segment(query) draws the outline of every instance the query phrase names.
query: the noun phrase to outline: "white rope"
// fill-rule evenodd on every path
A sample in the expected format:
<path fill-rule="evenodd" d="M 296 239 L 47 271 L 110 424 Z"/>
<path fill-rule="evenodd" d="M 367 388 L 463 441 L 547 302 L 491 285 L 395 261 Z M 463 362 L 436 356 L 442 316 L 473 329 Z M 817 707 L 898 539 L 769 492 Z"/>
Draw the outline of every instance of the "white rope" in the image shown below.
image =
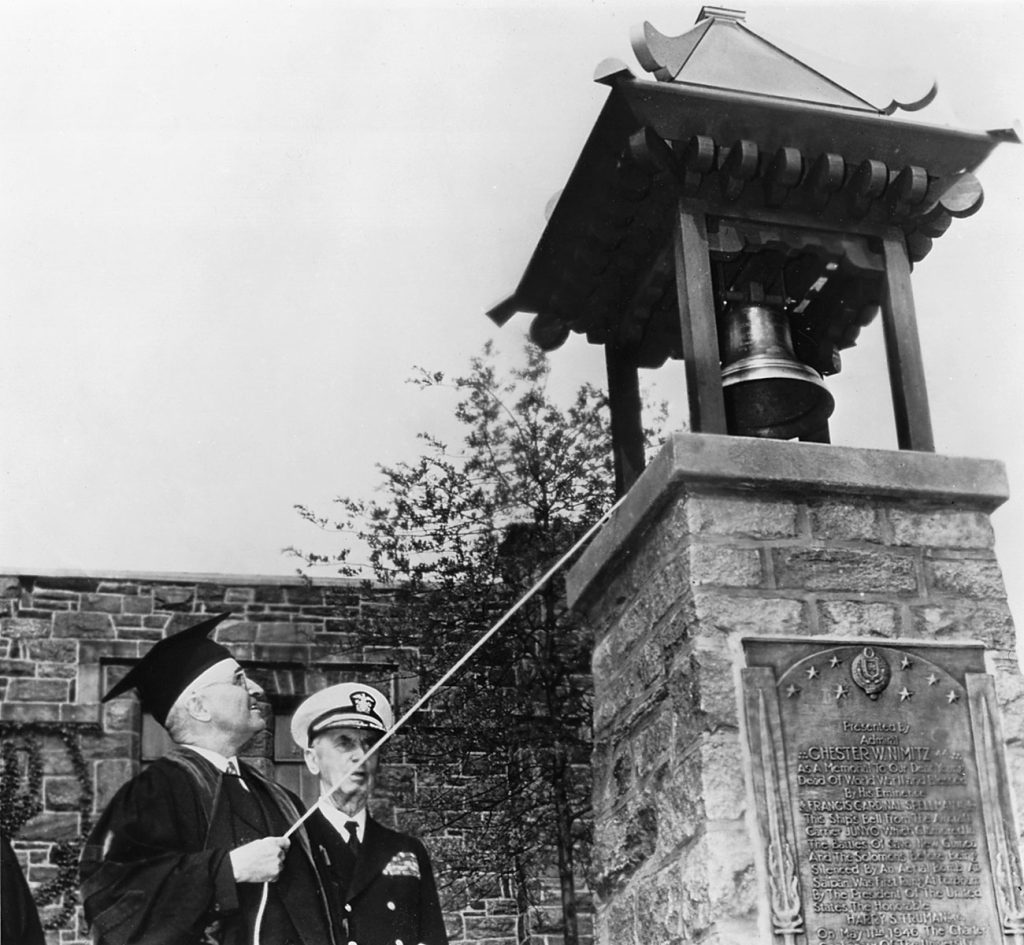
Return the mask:
<path fill-rule="evenodd" d="M 287 839 L 312 815 L 319 803 L 339 789 L 346 778 L 360 767 L 391 739 L 423 705 L 437 693 L 525 604 L 532 596 L 546 584 L 591 537 L 622 503 L 629 493 L 625 493 L 594 523 L 580 539 L 526 591 L 514 605 L 461 656 L 403 715 L 370 749 L 340 775 L 332 786 L 322 792 L 317 805 L 312 805 L 282 836 Z M 260 929 L 268 898 L 269 883 L 264 883 L 253 934 L 253 945 L 260 945 Z"/>

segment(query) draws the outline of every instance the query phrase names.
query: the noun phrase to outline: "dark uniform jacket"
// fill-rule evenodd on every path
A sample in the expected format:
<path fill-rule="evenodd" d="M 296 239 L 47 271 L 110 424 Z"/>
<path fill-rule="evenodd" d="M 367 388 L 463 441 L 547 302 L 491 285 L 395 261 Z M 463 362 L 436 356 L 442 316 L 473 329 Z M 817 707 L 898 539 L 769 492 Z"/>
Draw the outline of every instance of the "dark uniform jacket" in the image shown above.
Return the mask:
<path fill-rule="evenodd" d="M 387 828 L 370 818 L 366 819 L 365 834 L 357 858 L 353 858 L 346 842 L 318 809 L 308 818 L 307 830 L 333 906 L 337 926 L 344 922 L 343 941 L 360 945 L 447 945 L 447 936 L 429 855 L 420 840 Z"/>
<path fill-rule="evenodd" d="M 263 884 L 235 883 L 229 857 L 232 848 L 266 836 L 282 836 L 300 815 L 296 797 L 243 763 L 241 767 L 248 792 L 231 775 L 222 775 L 212 763 L 189 749 L 176 749 L 153 764 L 119 790 L 90 835 L 81 863 L 82 895 L 86 917 L 97 945 L 250 945 Z M 334 942 L 328 905 L 305 833 L 301 829 L 293 834 L 282 872 L 275 882 L 268 885 L 269 895 L 260 935 L 261 945 L 330 945 Z"/>

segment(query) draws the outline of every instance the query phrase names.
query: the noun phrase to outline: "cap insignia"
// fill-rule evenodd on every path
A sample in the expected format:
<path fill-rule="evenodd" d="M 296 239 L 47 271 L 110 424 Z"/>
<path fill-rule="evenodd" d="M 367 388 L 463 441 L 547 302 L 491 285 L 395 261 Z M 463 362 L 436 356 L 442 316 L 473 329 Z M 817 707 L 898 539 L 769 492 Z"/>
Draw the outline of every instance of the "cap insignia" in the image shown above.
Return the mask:
<path fill-rule="evenodd" d="M 356 692 L 351 696 L 351 700 L 353 707 L 357 712 L 365 714 L 372 714 L 376 700 L 369 693 L 363 692 Z"/>

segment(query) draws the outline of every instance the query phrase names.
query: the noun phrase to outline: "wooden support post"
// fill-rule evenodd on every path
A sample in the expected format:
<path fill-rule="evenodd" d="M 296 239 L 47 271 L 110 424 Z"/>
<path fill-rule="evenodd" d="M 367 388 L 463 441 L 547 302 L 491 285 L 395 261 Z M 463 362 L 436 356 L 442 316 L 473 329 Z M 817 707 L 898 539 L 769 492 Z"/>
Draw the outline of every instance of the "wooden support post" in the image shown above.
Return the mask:
<path fill-rule="evenodd" d="M 933 452 L 935 448 L 910 279 L 910 264 L 902 231 L 890 230 L 883 239 L 885 274 L 885 290 L 882 309 L 882 318 L 898 445 L 900 449 Z"/>
<path fill-rule="evenodd" d="M 727 432 L 721 377 L 713 287 L 705 215 L 700 212 L 692 212 L 680 205 L 674 233 L 674 256 L 682 348 L 685 365 L 692 432 L 723 434 Z"/>
<path fill-rule="evenodd" d="M 644 468 L 645 464 L 640 390 L 636 362 L 632 352 L 609 343 L 605 347 L 615 478 L 615 496 L 619 497 L 629 490 Z"/>

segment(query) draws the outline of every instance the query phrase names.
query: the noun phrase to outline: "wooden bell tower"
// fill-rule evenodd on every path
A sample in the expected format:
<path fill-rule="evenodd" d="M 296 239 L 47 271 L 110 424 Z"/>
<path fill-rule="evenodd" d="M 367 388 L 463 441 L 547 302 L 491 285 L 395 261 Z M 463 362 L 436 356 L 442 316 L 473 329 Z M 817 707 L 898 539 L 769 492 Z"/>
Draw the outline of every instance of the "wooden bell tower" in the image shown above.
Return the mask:
<path fill-rule="evenodd" d="M 764 410 L 774 389 L 781 409 L 793 409 L 787 386 L 754 384 L 775 361 L 763 348 L 723 380 L 723 370 L 744 353 L 724 349 L 739 317 L 756 316 L 755 333 L 770 319 L 789 337 L 779 382 L 802 371 L 812 384 L 841 370 L 841 353 L 876 316 L 883 326 L 899 449 L 935 450 L 909 275 L 955 218 L 976 212 L 983 192 L 973 172 L 999 142 L 1019 142 L 1014 130 L 967 131 L 910 119 L 937 94 L 933 82 L 892 89 L 872 76 L 832 78 L 831 66 L 801 61 L 748 28 L 741 11 L 704 6 L 692 31 L 668 38 L 646 23 L 631 38 L 639 63 L 655 80 L 640 79 L 615 59 L 601 62 L 594 79 L 611 90 L 515 292 L 487 313 L 499 325 L 518 312 L 532 313 L 531 338 L 546 351 L 556 348 L 574 331 L 605 347 L 618 489 L 625 492 L 644 468 L 637 369 L 658 367 L 671 357 L 684 362 L 692 433 L 754 435 L 828 442 L 827 409 L 808 424 L 746 423 L 730 398 Z"/>

